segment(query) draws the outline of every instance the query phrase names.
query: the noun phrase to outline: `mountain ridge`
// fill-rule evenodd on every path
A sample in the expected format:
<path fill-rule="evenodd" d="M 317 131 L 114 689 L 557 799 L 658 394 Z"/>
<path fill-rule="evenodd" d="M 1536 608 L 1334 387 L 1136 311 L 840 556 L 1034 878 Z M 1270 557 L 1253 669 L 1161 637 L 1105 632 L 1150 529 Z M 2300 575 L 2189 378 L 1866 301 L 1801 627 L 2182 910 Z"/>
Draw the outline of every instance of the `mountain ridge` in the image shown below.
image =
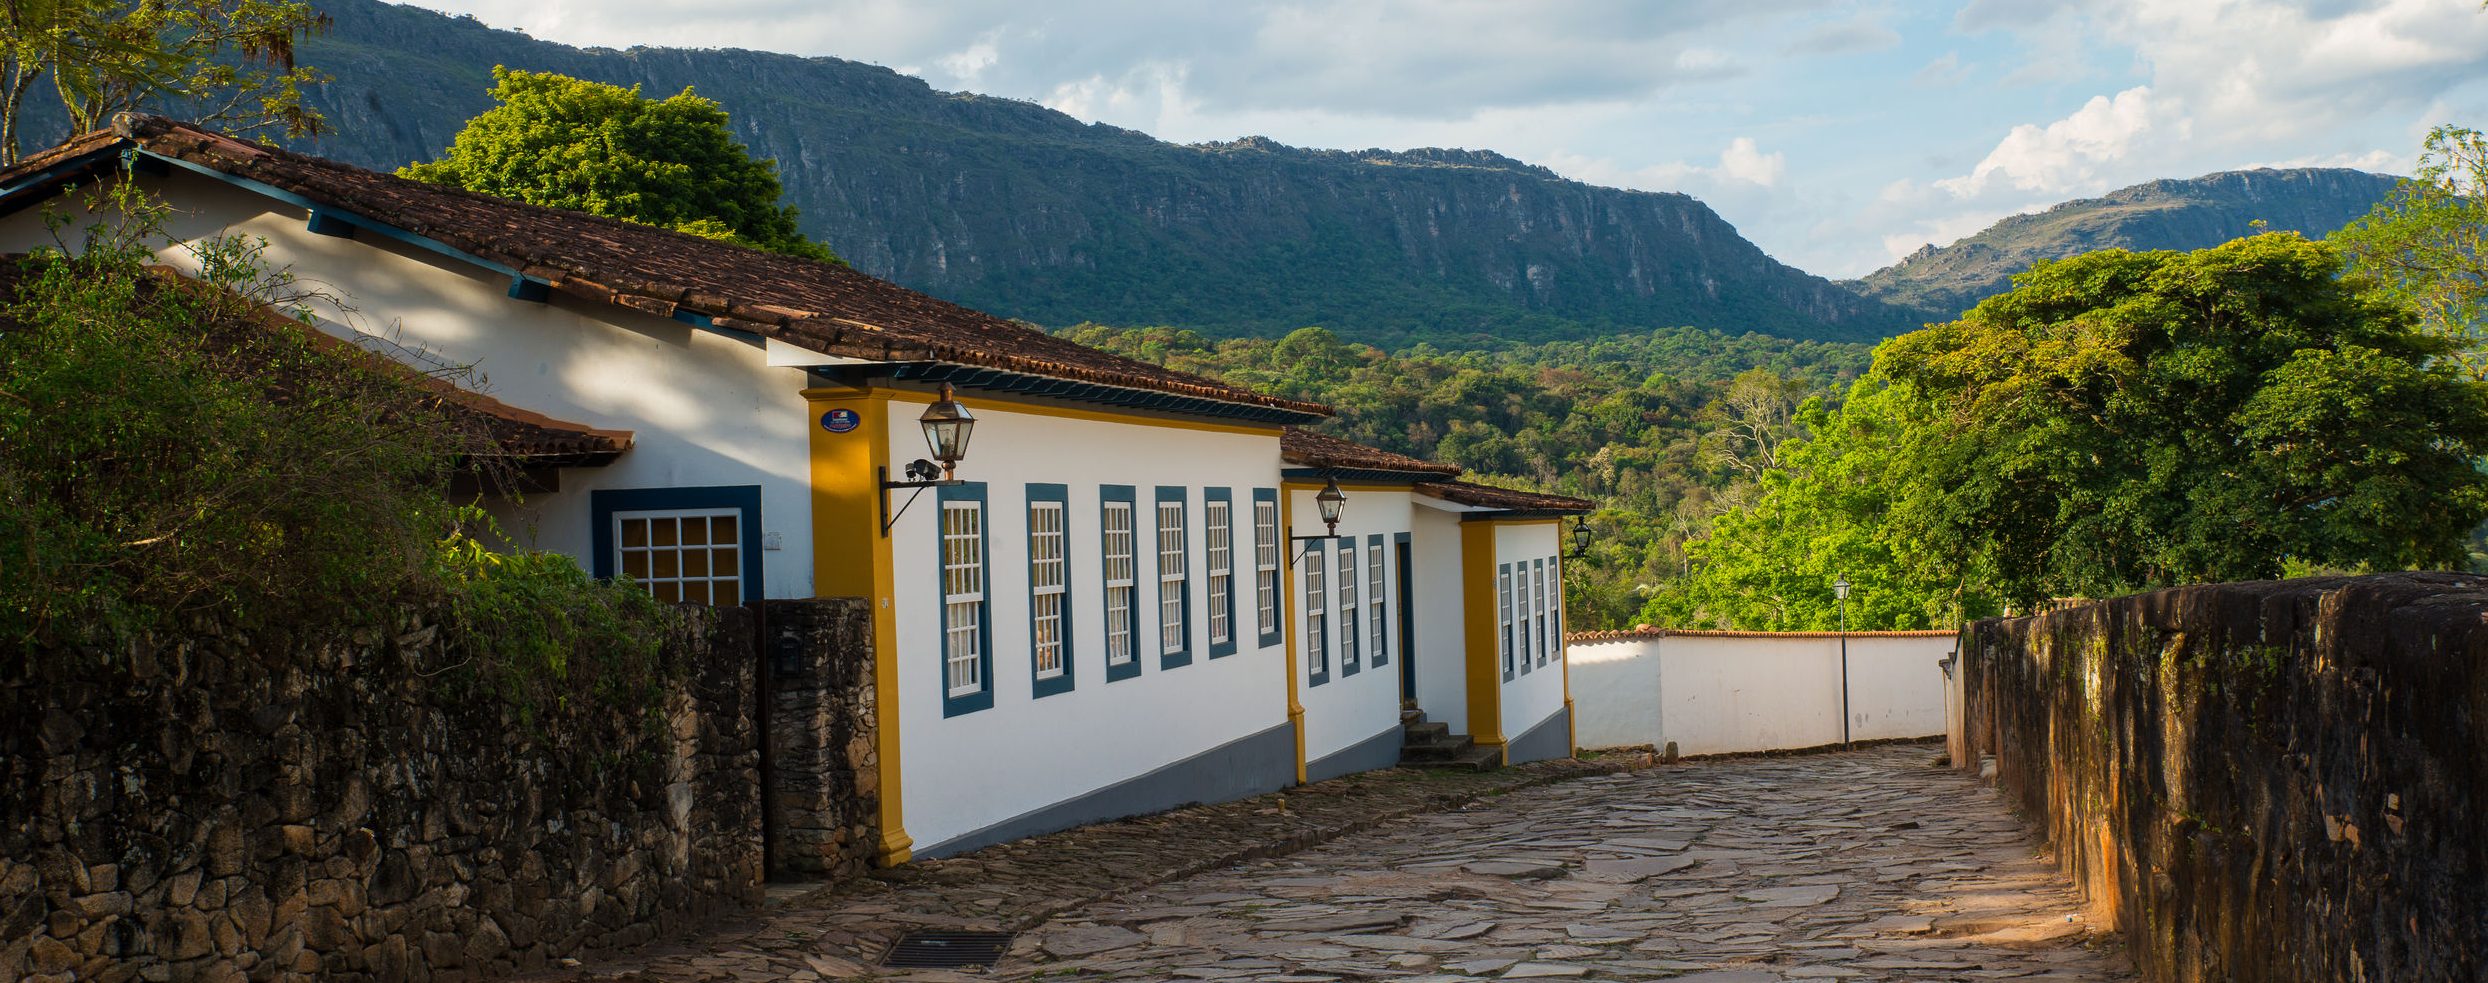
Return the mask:
<path fill-rule="evenodd" d="M 724 105 L 755 155 L 773 157 L 806 229 L 863 271 L 966 305 L 1055 327 L 1080 322 L 1192 327 L 1213 335 L 1270 334 L 1321 324 L 1353 339 L 1391 346 L 1421 340 L 1471 347 L 1683 325 L 1804 339 L 1871 340 L 1912 325 L 1910 313 L 1772 259 L 1692 196 L 1594 187 L 1492 151 L 1445 148 L 1334 150 L 1291 147 L 1263 137 L 1185 145 L 1074 118 L 1020 99 L 943 91 L 890 69 L 837 59 L 731 49 L 571 48 L 426 10 L 365 0 L 326 0 L 332 30 L 303 44 L 301 58 L 335 77 L 311 96 L 334 131 L 299 148 L 381 170 L 438 155 L 466 120 L 486 108 L 491 66 L 553 71 L 669 95 L 687 86 Z"/>
<path fill-rule="evenodd" d="M 2009 278 L 2040 259 L 2056 259 L 2104 248 L 2142 250 L 2207 248 L 2260 230 L 2295 231 L 2317 239 L 2366 214 L 2400 179 L 2348 168 L 2266 168 L 2223 171 L 2187 179 L 2158 179 L 2119 189 L 2097 197 L 2065 201 L 2041 211 L 2012 215 L 1948 246 L 1925 245 L 1892 265 L 1843 284 L 1865 296 L 1924 311 L 1931 320 L 1948 320 L 1985 297 L 2009 288 Z"/>

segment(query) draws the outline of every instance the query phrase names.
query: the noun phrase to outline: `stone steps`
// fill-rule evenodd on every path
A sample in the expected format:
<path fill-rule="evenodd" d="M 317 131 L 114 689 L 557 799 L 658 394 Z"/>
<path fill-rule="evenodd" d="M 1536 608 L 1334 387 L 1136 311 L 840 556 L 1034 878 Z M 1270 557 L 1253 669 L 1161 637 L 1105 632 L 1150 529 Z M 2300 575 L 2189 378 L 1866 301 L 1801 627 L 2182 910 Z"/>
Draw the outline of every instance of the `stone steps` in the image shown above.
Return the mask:
<path fill-rule="evenodd" d="M 1502 767 L 1501 749 L 1476 746 L 1471 735 L 1451 733 L 1446 723 L 1425 721 L 1422 711 L 1404 709 L 1402 715 L 1404 739 L 1400 762 L 1402 766 L 1434 768 L 1479 772 L 1490 771 Z"/>

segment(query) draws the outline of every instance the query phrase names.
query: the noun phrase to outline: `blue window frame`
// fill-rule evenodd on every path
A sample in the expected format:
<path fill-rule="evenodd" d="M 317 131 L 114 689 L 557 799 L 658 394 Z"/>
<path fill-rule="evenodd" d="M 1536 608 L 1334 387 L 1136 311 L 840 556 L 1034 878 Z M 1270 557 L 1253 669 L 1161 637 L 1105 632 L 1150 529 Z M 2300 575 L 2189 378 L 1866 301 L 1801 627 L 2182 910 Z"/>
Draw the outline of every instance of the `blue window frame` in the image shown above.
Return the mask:
<path fill-rule="evenodd" d="M 1157 601 L 1161 670 L 1189 665 L 1192 661 L 1192 602 L 1190 585 L 1188 493 L 1185 488 L 1160 486 L 1155 491 L 1153 532 L 1156 549 Z"/>
<path fill-rule="evenodd" d="M 1305 596 L 1304 609 L 1306 618 L 1305 653 L 1309 685 L 1318 686 L 1327 683 L 1331 676 L 1328 626 L 1327 551 L 1318 548 L 1308 550 L 1302 559 Z"/>
<path fill-rule="evenodd" d="M 1543 559 L 1532 560 L 1533 616 L 1537 664 L 1542 667 L 1548 664 L 1550 646 L 1550 629 L 1547 573 L 1549 564 Z"/>
<path fill-rule="evenodd" d="M 1255 606 L 1259 646 L 1267 648 L 1283 645 L 1284 611 L 1281 594 L 1283 590 L 1286 544 L 1281 532 L 1277 492 L 1271 488 L 1252 489 Z"/>
<path fill-rule="evenodd" d="M 1139 542 L 1135 490 L 1131 485 L 1106 485 L 1101 487 L 1101 572 L 1103 576 L 1103 608 L 1105 679 L 1110 682 L 1136 677 L 1142 672 L 1139 660 L 1138 578 L 1137 547 Z"/>
<path fill-rule="evenodd" d="M 1515 678 L 1515 672 L 1513 588 L 1511 564 L 1505 563 L 1498 566 L 1497 590 L 1499 614 L 1499 640 L 1501 664 L 1503 679 L 1508 682 Z"/>
<path fill-rule="evenodd" d="M 1529 599 L 1531 584 L 1530 566 L 1527 560 L 1514 563 L 1513 603 L 1515 612 L 1513 620 L 1514 648 L 1519 674 L 1525 676 L 1533 671 L 1532 617 Z"/>
<path fill-rule="evenodd" d="M 1026 487 L 1030 598 L 1029 607 L 1033 696 L 1041 698 L 1074 689 L 1074 661 L 1071 656 L 1074 619 L 1071 598 L 1070 536 L 1067 485 L 1033 482 Z"/>
<path fill-rule="evenodd" d="M 1210 659 L 1233 655 L 1237 650 L 1236 606 L 1234 597 L 1236 558 L 1235 518 L 1232 506 L 1232 490 L 1227 488 L 1204 488 L 1203 493 L 1205 611 Z"/>
<path fill-rule="evenodd" d="M 1393 601 L 1403 607 L 1391 627 L 1395 656 L 1405 659 L 1412 657 L 1411 641 L 1414 607 L 1407 603 L 1413 592 L 1408 578 L 1412 575 L 1403 560 L 1413 558 L 1413 554 L 1402 550 L 1412 543 L 1412 532 L 1399 532 L 1390 537 L 1391 548 L 1387 552 L 1391 555 L 1394 573 L 1391 584 Z"/>
<path fill-rule="evenodd" d="M 1357 542 L 1353 535 L 1336 540 L 1337 565 L 1334 575 L 1337 581 L 1334 588 L 1338 607 L 1338 616 L 1335 630 L 1339 639 L 1341 677 L 1356 675 L 1361 669 L 1359 648 L 1361 624 L 1359 616 L 1358 587 Z"/>
<path fill-rule="evenodd" d="M 591 572 L 601 579 L 627 574 L 663 601 L 692 600 L 729 606 L 765 597 L 760 551 L 761 495 L 758 485 L 591 490 Z"/>
<path fill-rule="evenodd" d="M 993 704 L 990 583 L 986 485 L 980 481 L 937 488 L 938 516 L 936 527 L 937 584 L 941 632 L 939 668 L 945 718 L 990 708 Z"/>
<path fill-rule="evenodd" d="M 1372 534 L 1366 538 L 1366 585 L 1368 657 L 1372 666 L 1379 668 L 1389 664 L 1389 639 L 1392 632 L 1389 622 L 1388 568 L 1384 535 Z"/>

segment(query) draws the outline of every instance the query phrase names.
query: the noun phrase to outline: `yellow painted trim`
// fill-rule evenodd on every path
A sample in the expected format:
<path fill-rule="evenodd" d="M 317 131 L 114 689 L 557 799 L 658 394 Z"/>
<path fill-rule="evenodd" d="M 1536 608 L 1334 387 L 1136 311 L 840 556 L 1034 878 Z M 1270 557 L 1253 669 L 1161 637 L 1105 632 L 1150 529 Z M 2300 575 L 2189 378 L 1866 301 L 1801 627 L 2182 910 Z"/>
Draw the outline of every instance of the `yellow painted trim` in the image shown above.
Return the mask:
<path fill-rule="evenodd" d="M 814 538 L 814 588 L 816 596 L 864 597 L 872 607 L 877 765 L 878 824 L 881 830 L 876 859 L 884 867 L 906 863 L 912 856 L 912 840 L 904 828 L 898 668 L 901 661 L 893 610 L 895 574 L 891 542 L 880 530 L 881 491 L 876 480 L 877 469 L 889 464 L 889 397 L 884 391 L 807 389 Z M 863 422 L 845 435 L 832 433 L 818 425 L 821 414 L 835 405 L 857 410 Z"/>
<path fill-rule="evenodd" d="M 998 412 L 1129 425 L 1150 426 L 1201 432 L 1225 433 L 1278 438 L 1283 428 L 1278 425 L 1227 424 L 1040 404 L 991 393 L 969 393 L 959 399 L 973 412 L 988 407 Z M 934 393 L 888 388 L 857 388 L 853 389 L 807 389 L 804 394 L 811 399 L 831 394 L 852 397 L 867 393 L 892 403 L 928 405 L 937 398 Z"/>
<path fill-rule="evenodd" d="M 1307 745 L 1305 715 L 1300 693 L 1302 677 L 1298 642 L 1301 626 L 1293 614 L 1292 599 L 1300 588 L 1291 561 L 1281 566 L 1282 580 L 1276 606 L 1285 640 L 1285 671 L 1287 675 L 1287 716 L 1294 738 L 1295 783 L 1301 785 L 1307 782 Z M 1293 537 L 1292 497 L 1284 486 L 1279 495 L 1279 528 L 1283 537 Z M 1293 555 L 1293 544 L 1282 538 L 1279 554 L 1284 562 Z"/>
<path fill-rule="evenodd" d="M 1467 660 L 1467 716 L 1472 739 L 1481 746 L 1501 747 L 1505 742 L 1501 727 L 1501 682 L 1497 646 L 1499 608 L 1497 603 L 1494 524 L 1487 523 L 1461 523 L 1462 576 L 1464 605 L 1463 618 Z"/>

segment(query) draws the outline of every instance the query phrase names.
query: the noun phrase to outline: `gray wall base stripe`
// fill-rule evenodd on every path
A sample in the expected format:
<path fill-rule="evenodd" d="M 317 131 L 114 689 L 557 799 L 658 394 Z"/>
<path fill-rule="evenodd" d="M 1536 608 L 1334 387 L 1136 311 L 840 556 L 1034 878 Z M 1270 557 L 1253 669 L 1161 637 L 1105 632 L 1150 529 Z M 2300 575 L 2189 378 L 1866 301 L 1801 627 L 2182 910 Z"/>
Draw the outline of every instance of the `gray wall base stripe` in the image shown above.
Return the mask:
<path fill-rule="evenodd" d="M 1275 791 L 1293 783 L 1295 746 L 1292 725 L 1282 724 L 1116 784 L 1014 817 L 913 852 L 918 859 L 948 856 L 1003 842 L 1100 821 L 1169 810 L 1186 805 L 1223 802 Z"/>
<path fill-rule="evenodd" d="M 1365 771 L 1398 765 L 1405 740 L 1405 733 L 1402 727 L 1396 724 L 1381 733 L 1307 764 L 1305 777 L 1310 783 Z"/>
<path fill-rule="evenodd" d="M 1572 757 L 1572 749 L 1570 745 L 1569 708 L 1561 708 L 1508 743 L 1506 749 L 1506 764 L 1518 764 L 1533 761 Z"/>

